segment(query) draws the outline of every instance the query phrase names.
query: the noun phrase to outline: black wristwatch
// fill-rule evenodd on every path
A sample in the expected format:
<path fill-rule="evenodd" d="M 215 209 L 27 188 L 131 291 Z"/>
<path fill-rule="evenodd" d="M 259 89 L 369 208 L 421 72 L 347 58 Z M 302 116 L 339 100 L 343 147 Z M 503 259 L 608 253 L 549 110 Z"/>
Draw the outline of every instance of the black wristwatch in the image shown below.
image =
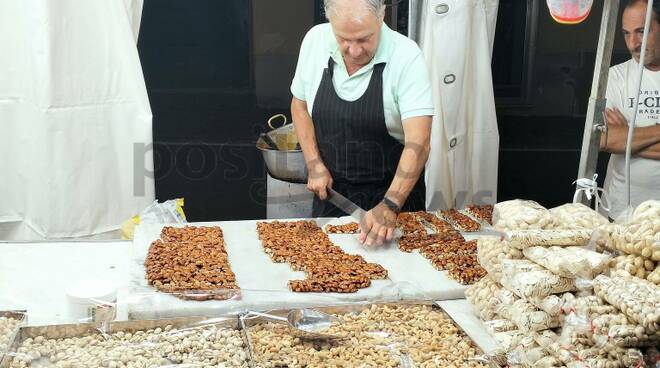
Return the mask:
<path fill-rule="evenodd" d="M 393 201 L 387 197 L 385 196 L 382 201 L 387 207 L 395 213 L 398 214 L 401 212 L 401 207 L 398 205 Z"/>

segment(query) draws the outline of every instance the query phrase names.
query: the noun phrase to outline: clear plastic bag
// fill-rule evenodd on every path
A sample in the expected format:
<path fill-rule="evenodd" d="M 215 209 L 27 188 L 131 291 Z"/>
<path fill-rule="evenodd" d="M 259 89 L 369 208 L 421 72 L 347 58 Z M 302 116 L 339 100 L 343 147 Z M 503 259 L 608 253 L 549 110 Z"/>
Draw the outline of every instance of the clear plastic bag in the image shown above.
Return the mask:
<path fill-rule="evenodd" d="M 556 218 L 559 223 L 558 228 L 565 229 L 591 229 L 591 230 L 609 223 L 607 219 L 592 209 L 580 203 L 569 203 L 550 209 L 550 213 Z"/>
<path fill-rule="evenodd" d="M 510 246 L 517 249 L 523 250 L 530 247 L 537 246 L 583 246 L 587 245 L 592 236 L 592 230 L 520 230 L 516 231 L 507 231 L 506 238 Z"/>
<path fill-rule="evenodd" d="M 494 206 L 493 219 L 495 229 L 506 231 L 511 230 L 546 229 L 553 229 L 557 227 L 558 222 L 547 209 L 536 202 L 527 200 L 515 199 L 498 203 Z"/>
<path fill-rule="evenodd" d="M 142 224 L 183 224 L 187 222 L 183 208 L 184 204 L 184 198 L 178 198 L 180 199 L 168 200 L 162 203 L 155 201 L 144 209 L 141 213 L 124 222 L 121 228 L 123 239 L 133 239 L 135 226 Z"/>
<path fill-rule="evenodd" d="M 484 324 L 486 328 L 490 333 L 492 335 L 496 334 L 496 333 L 512 331 L 519 329 L 514 323 L 506 319 L 494 319 L 489 321 L 485 321 Z"/>
<path fill-rule="evenodd" d="M 601 275 L 594 279 L 593 285 L 595 293 L 609 303 L 615 306 L 627 316 L 644 327 L 649 334 L 654 334 L 659 330 L 660 324 L 660 289 L 654 284 L 648 281 L 633 277 L 621 275 L 615 275 L 612 277 Z"/>
<path fill-rule="evenodd" d="M 638 205 L 635 210 L 632 217 L 632 221 L 636 222 L 641 221 L 657 219 L 660 219 L 660 200 L 648 200 Z"/>
<path fill-rule="evenodd" d="M 486 276 L 476 283 L 468 287 L 465 292 L 466 299 L 470 302 L 481 319 L 485 321 L 489 321 L 496 317 L 496 306 L 498 302 L 495 296 L 496 292 L 502 288 L 488 276 Z"/>
<path fill-rule="evenodd" d="M 544 311 L 539 310 L 531 304 L 523 300 L 516 300 L 511 306 L 511 321 L 517 326 L 520 331 L 527 333 L 533 331 L 539 331 L 557 327 L 560 325 L 560 320 L 558 316 L 551 316 Z"/>
<path fill-rule="evenodd" d="M 559 276 L 573 278 L 577 277 L 591 279 L 605 271 L 609 264 L 610 256 L 591 251 L 580 247 L 569 247 L 565 248 L 559 247 L 537 247 L 526 248 L 523 253 L 526 257 L 551 271 Z"/>
<path fill-rule="evenodd" d="M 649 259 L 645 259 L 644 257 L 635 255 L 621 255 L 611 259 L 610 263 L 610 267 L 615 270 L 619 270 L 624 271 L 629 274 L 629 275 L 648 280 L 656 284 L 660 284 L 660 270 L 655 262 Z"/>
<path fill-rule="evenodd" d="M 545 269 L 531 261 L 523 260 L 505 260 L 503 263 L 503 274 L 502 285 L 513 292 L 521 298 L 544 297 L 554 294 L 577 290 L 575 279 L 560 277 Z"/>
<path fill-rule="evenodd" d="M 598 228 L 593 237 L 599 247 L 613 251 L 619 251 L 626 254 L 638 255 L 653 261 L 660 261 L 660 218 L 656 219 L 646 220 L 624 224 L 611 224 Z"/>
<path fill-rule="evenodd" d="M 502 260 L 507 259 L 519 259 L 523 258 L 522 251 L 512 248 L 498 238 L 492 237 L 480 237 L 477 242 L 477 254 L 478 260 L 481 265 L 488 273 L 492 279 L 499 282 L 502 276 Z"/>

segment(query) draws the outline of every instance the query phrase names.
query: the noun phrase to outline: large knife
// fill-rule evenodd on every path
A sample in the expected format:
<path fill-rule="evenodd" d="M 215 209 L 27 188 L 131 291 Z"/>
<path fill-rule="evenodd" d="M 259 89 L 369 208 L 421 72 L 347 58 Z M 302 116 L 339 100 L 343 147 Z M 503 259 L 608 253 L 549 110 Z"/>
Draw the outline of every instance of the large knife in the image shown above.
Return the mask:
<path fill-rule="evenodd" d="M 363 219 L 366 214 L 366 211 L 353 202 L 348 199 L 341 194 L 330 188 L 328 188 L 328 200 L 337 207 L 355 219 L 360 225 Z"/>

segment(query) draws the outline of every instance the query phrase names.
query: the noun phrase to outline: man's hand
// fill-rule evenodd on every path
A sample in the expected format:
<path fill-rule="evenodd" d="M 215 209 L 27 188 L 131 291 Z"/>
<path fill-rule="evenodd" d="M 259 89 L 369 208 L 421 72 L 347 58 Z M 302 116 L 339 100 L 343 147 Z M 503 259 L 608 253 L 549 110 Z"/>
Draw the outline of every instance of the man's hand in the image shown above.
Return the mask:
<path fill-rule="evenodd" d="M 333 179 L 330 173 L 324 164 L 320 162 L 316 162 L 308 167 L 308 179 L 307 186 L 308 190 L 314 193 L 322 200 L 326 200 L 328 196 L 327 191 L 328 188 L 332 188 Z"/>
<path fill-rule="evenodd" d="M 604 113 L 606 122 L 609 126 L 623 126 L 627 127 L 628 123 L 625 117 L 622 112 L 616 108 L 606 108 Z"/>
<path fill-rule="evenodd" d="M 397 218 L 397 214 L 389 208 L 384 203 L 380 203 L 368 212 L 365 216 L 360 227 L 361 227 L 361 232 L 359 238 L 360 243 L 369 246 L 377 246 L 381 245 L 386 241 L 392 240 Z"/>

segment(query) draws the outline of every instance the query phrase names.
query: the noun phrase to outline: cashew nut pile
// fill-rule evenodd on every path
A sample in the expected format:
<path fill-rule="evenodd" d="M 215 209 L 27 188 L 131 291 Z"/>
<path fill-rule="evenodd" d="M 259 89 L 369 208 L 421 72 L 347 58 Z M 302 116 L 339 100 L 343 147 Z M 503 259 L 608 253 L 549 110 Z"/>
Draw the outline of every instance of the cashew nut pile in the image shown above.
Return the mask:
<path fill-rule="evenodd" d="M 372 307 L 356 314 L 338 314 L 341 324 L 331 327 L 333 334 L 346 337 L 332 342 L 316 342 L 302 340 L 292 335 L 286 326 L 271 323 L 257 324 L 248 330 L 252 343 L 254 357 L 258 367 L 266 368 L 273 367 L 283 368 L 306 367 L 391 367 L 408 366 L 411 362 L 416 367 L 485 367 L 482 363 L 472 360 L 480 354 L 468 338 L 462 334 L 447 316 L 429 306 L 401 306 L 373 305 Z M 413 360 L 404 366 L 406 359 Z"/>
<path fill-rule="evenodd" d="M 313 221 L 277 222 L 257 222 L 257 231 L 263 247 L 274 262 L 287 263 L 295 270 L 304 271 L 306 276 L 305 280 L 289 280 L 289 288 L 295 292 L 330 292 L 351 293 L 370 286 L 372 279 L 386 279 L 388 274 L 387 270 L 378 264 L 366 262 L 363 257 L 346 253 L 339 247 L 333 244 L 326 233 Z"/>
<path fill-rule="evenodd" d="M 644 327 L 647 333 L 654 334 L 660 329 L 660 287 L 648 281 L 634 277 L 621 275 L 617 274 L 612 277 L 601 275 L 594 279 L 594 290 L 597 295 L 616 307 L 629 317 Z"/>
<path fill-rule="evenodd" d="M 610 256 L 595 252 L 579 247 L 569 247 L 565 248 L 553 246 L 554 247 L 541 247 L 537 246 L 528 248 L 522 251 L 525 257 L 546 268 L 559 276 L 573 278 L 579 277 L 583 278 L 592 279 L 597 275 L 601 274 L 608 267 Z"/>
<path fill-rule="evenodd" d="M 581 203 L 569 203 L 550 209 L 550 213 L 556 218 L 559 223 L 558 227 L 562 229 L 588 229 L 592 230 L 600 226 L 608 224 L 609 222 L 605 217 L 597 213 L 597 212 Z"/>
<path fill-rule="evenodd" d="M 503 231 L 518 230 L 541 229 L 554 229 L 558 227 L 559 223 L 549 211 L 539 204 L 533 201 L 515 199 L 498 203 L 494 206 L 493 219 L 495 228 Z"/>
<path fill-rule="evenodd" d="M 4 317 L 0 317 L 0 362 L 4 354 L 10 346 L 11 342 L 10 340 L 14 335 L 21 321 L 13 318 Z"/>
<path fill-rule="evenodd" d="M 172 293 L 179 298 L 184 299 L 204 300 L 211 299 L 229 299 L 238 293 L 235 275 L 231 269 L 225 247 L 222 230 L 218 227 L 195 227 L 187 226 L 182 228 L 164 227 L 161 233 L 161 239 L 154 241 L 150 247 L 145 261 L 146 275 L 149 284 L 154 286 L 161 291 Z"/>
<path fill-rule="evenodd" d="M 53 367 L 62 368 L 87 367 L 91 368 L 106 367 L 112 368 L 127 367 L 141 368 L 182 366 L 199 367 L 220 366 L 225 367 L 248 368 L 248 360 L 246 347 L 239 331 L 210 325 L 196 328 L 175 329 L 170 326 L 143 331 L 127 332 L 116 332 L 106 336 L 100 334 L 77 337 L 54 339 L 47 339 L 42 336 L 26 339 L 18 349 L 11 363 L 10 368 L 39 367 Z"/>

